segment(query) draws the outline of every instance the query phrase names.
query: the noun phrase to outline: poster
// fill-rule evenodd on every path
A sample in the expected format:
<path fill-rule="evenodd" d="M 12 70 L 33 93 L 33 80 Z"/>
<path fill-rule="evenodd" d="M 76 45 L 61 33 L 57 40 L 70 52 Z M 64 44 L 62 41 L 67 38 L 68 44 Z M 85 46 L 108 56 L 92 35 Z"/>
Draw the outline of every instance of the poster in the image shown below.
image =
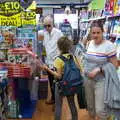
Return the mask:
<path fill-rule="evenodd" d="M 16 47 L 20 47 L 18 48 L 23 47 L 25 47 L 31 49 L 29 50 L 33 50 L 34 44 L 34 42 L 36 38 L 36 34 L 34 30 L 34 28 L 29 29 L 31 28 L 18 28 L 17 31 L 18 33 L 16 43 Z"/>

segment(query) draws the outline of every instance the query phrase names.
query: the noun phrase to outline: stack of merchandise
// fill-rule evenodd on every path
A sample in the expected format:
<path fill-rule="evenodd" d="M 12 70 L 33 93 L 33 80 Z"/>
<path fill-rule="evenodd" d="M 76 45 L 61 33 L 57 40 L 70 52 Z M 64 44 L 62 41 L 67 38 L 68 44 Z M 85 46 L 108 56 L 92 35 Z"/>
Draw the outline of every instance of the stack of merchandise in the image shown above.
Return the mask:
<path fill-rule="evenodd" d="M 12 96 L 10 97 L 9 98 L 10 102 L 9 103 L 9 118 L 31 118 L 34 111 L 36 101 L 31 101 L 30 90 L 29 84 L 31 75 L 31 69 L 32 69 L 30 65 L 36 55 L 29 50 L 25 48 L 13 48 L 15 49 L 10 49 L 8 52 L 8 61 L 7 65 L 8 69 L 9 87 L 10 90 L 8 91 L 11 91 L 10 95 Z"/>

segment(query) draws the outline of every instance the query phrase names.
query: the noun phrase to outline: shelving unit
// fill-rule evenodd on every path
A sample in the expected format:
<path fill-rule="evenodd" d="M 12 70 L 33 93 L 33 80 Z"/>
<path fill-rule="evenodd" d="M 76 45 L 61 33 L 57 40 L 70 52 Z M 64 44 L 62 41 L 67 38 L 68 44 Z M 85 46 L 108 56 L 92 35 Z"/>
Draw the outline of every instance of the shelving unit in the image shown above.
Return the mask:
<path fill-rule="evenodd" d="M 120 39 L 120 12 L 117 8 L 116 10 L 116 5 L 120 7 L 120 6 L 119 2 L 113 0 L 112 2 L 115 4 L 111 4 L 111 0 L 109 0 L 109 2 L 107 1 L 103 10 L 93 10 L 89 11 L 85 10 L 81 11 L 80 15 L 81 15 L 79 20 L 80 24 L 80 37 L 81 41 L 84 40 L 85 37 L 86 39 L 89 33 L 90 24 L 95 21 L 100 21 L 104 24 L 103 25 L 105 31 L 104 34 L 105 39 L 110 40 L 116 44 L 117 52 L 118 63 L 120 67 L 120 60 L 119 60 L 120 58 L 118 57 L 120 53 L 119 48 L 120 50 L 120 41 L 119 43 Z M 111 12 L 108 7 L 110 4 L 111 8 Z M 82 18 L 83 15 L 83 20 Z M 85 18 L 87 19 L 84 19 Z"/>
<path fill-rule="evenodd" d="M 120 15 L 117 15 L 113 16 L 106 16 L 93 18 L 87 19 L 81 19 L 80 21 L 81 23 L 93 21 L 102 20 L 111 19 L 120 17 Z"/>

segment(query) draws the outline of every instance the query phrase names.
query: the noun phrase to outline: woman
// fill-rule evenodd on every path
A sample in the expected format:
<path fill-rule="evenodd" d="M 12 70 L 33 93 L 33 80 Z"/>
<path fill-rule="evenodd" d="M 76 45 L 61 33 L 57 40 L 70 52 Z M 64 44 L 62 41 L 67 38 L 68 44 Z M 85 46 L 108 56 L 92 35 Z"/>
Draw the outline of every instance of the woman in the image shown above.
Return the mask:
<path fill-rule="evenodd" d="M 72 41 L 67 38 L 69 37 L 62 37 L 58 40 L 57 44 L 60 51 L 60 54 L 65 57 L 65 58 L 70 59 L 71 54 L 68 52 L 71 50 L 72 46 Z M 53 75 L 59 80 L 57 81 L 61 80 L 62 76 L 64 73 L 64 61 L 59 57 L 57 57 L 54 62 L 54 66 L 56 69 L 56 71 L 53 71 L 50 69 L 45 65 L 44 64 L 44 69 L 46 70 Z M 61 113 L 63 100 L 63 96 L 59 93 L 59 89 L 57 84 L 56 83 L 55 94 L 55 120 L 61 120 Z M 78 116 L 77 109 L 75 105 L 74 95 L 69 95 L 71 96 L 66 96 L 70 110 L 71 110 L 72 118 L 72 120 L 78 120 Z M 75 61 L 78 66 L 76 59 Z"/>
<path fill-rule="evenodd" d="M 102 24 L 101 24 L 98 22 L 93 22 L 91 26 L 90 35 L 92 39 L 89 44 L 88 49 L 87 47 L 87 52 L 85 56 L 85 60 L 84 71 L 86 79 L 85 84 L 86 96 L 88 109 L 90 116 L 99 120 L 105 120 L 108 118 L 108 114 L 106 110 L 105 111 L 104 98 L 104 82 L 105 80 L 102 69 L 101 69 L 103 65 L 107 63 L 107 62 L 111 62 L 113 65 L 117 67 L 116 50 L 114 44 L 113 44 L 109 41 L 103 39 L 103 32 L 104 32 Z"/>

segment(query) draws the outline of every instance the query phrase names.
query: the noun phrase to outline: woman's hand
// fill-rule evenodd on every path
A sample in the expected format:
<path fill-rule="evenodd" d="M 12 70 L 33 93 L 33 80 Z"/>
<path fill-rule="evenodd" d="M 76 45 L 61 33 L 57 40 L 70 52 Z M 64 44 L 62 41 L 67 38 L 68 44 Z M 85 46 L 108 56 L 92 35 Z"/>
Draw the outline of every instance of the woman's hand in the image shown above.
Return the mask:
<path fill-rule="evenodd" d="M 88 73 L 88 76 L 89 78 L 93 78 L 100 72 L 100 68 L 96 68 L 92 70 L 92 71 Z"/>

